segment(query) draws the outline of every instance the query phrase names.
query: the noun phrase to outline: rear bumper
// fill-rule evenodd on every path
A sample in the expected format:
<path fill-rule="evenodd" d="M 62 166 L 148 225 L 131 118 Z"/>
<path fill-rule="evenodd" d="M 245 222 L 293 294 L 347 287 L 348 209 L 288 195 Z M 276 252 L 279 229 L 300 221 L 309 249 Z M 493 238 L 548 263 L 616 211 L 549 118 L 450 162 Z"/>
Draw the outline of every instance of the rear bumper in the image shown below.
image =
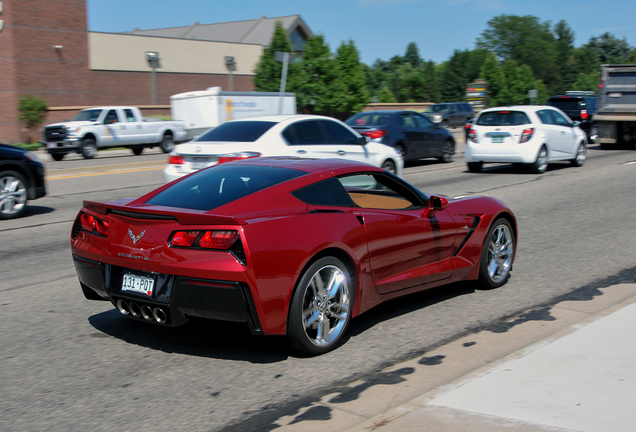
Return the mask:
<path fill-rule="evenodd" d="M 138 320 L 172 327 L 184 324 L 192 317 L 247 323 L 252 334 L 262 334 L 262 329 L 250 291 L 246 284 L 235 281 L 224 281 L 201 279 L 165 274 L 154 274 L 156 285 L 152 296 L 125 291 L 121 290 L 124 268 L 91 260 L 73 254 L 73 259 L 80 284 L 86 298 L 93 300 L 109 300 L 127 317 Z M 159 320 L 151 314 L 132 313 L 132 310 L 154 310 L 158 309 L 164 314 L 165 320 Z M 134 309 L 134 304 L 139 309 Z"/>
<path fill-rule="evenodd" d="M 470 143 L 466 146 L 465 155 L 466 162 L 501 163 L 533 163 L 536 159 L 540 145 L 530 142 L 522 144 L 501 145 L 485 144 L 480 144 Z"/>

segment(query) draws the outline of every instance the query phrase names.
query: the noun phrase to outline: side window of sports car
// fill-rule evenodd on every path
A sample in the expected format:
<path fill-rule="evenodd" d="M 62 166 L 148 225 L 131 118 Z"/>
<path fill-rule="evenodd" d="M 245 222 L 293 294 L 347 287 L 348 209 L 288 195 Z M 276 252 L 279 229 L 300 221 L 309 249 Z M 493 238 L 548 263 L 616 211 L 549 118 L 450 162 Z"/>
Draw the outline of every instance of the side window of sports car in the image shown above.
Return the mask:
<path fill-rule="evenodd" d="M 381 173 L 375 173 L 373 174 L 360 174 L 344 176 L 337 178 L 344 187 L 352 201 L 359 207 L 376 209 L 399 210 L 423 207 L 425 204 L 419 195 L 408 187 L 391 176 Z"/>
<path fill-rule="evenodd" d="M 292 195 L 305 203 L 310 205 L 327 206 L 353 207 L 354 205 L 349 195 L 340 182 L 336 178 L 332 178 L 315 183 L 292 192 Z"/>

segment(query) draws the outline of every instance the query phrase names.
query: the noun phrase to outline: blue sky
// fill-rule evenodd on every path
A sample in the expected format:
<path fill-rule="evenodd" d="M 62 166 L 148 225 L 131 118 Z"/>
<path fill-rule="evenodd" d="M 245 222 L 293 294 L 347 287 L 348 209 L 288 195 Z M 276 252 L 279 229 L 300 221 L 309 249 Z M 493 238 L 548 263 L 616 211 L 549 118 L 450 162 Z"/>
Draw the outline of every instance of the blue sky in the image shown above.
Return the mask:
<path fill-rule="evenodd" d="M 90 31 L 114 33 L 138 29 L 148 29 L 183 26 L 198 22 L 202 24 L 255 19 L 261 16 L 273 17 L 299 14 L 314 34 L 323 33 L 333 53 L 342 41 L 353 40 L 360 53 L 362 61 L 370 65 L 378 58 L 385 60 L 405 53 L 408 43 L 416 42 L 422 58 L 439 63 L 448 59 L 455 49 L 473 49 L 477 38 L 486 29 L 488 20 L 501 14 L 534 15 L 542 21 L 550 21 L 553 25 L 563 18 L 576 34 L 575 47 L 587 43 L 592 36 L 598 36 L 607 31 L 619 38 L 626 38 L 630 46 L 636 46 L 636 0 L 387 0 L 238 0 L 234 1 L 178 0 L 87 0 L 89 17 L 88 26 Z"/>

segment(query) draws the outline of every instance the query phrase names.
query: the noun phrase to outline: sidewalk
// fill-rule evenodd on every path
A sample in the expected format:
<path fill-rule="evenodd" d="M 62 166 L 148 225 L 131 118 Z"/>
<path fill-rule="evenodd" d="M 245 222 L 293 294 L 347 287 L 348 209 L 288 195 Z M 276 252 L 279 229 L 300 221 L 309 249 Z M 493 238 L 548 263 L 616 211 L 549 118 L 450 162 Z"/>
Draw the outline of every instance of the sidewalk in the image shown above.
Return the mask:
<path fill-rule="evenodd" d="M 636 418 L 636 283 L 626 283 L 596 290 L 589 298 L 576 301 L 564 301 L 550 307 L 536 308 L 511 320 L 444 345 L 418 358 L 377 373 L 375 377 L 353 383 L 290 416 L 278 419 L 275 424 L 281 426 L 277 431 L 322 431 L 326 430 L 369 431 L 463 431 L 480 432 L 503 431 L 576 431 L 603 432 L 636 430 Z"/>

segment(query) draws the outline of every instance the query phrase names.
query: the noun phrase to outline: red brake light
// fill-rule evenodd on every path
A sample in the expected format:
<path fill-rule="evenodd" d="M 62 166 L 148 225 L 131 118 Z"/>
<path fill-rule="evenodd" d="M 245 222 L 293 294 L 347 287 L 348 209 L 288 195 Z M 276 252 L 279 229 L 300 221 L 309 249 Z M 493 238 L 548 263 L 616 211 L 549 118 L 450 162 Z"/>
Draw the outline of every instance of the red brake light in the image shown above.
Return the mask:
<path fill-rule="evenodd" d="M 168 163 L 170 164 L 181 165 L 185 164 L 185 160 L 183 156 L 177 155 L 170 155 L 169 158 Z"/>
<path fill-rule="evenodd" d="M 80 221 L 81 223 L 82 229 L 89 232 L 93 232 L 95 228 L 96 224 L 95 218 L 92 216 L 88 214 L 84 213 L 82 213 L 80 217 Z"/>
<path fill-rule="evenodd" d="M 506 114 L 510 113 L 510 111 L 499 111 L 498 114 Z"/>
<path fill-rule="evenodd" d="M 236 241 L 239 236 L 237 231 L 227 230 L 220 230 L 218 231 L 206 231 L 199 241 L 200 246 L 204 248 L 223 249 L 227 249 Z"/>
<path fill-rule="evenodd" d="M 525 143 L 529 141 L 531 139 L 534 132 L 534 128 L 528 128 L 523 130 L 520 140 L 520 143 Z"/>
<path fill-rule="evenodd" d="M 470 124 L 465 124 L 465 129 L 469 130 L 472 126 L 472 124 L 468 123 Z"/>
<path fill-rule="evenodd" d="M 109 223 L 103 220 L 86 213 L 81 213 L 80 218 L 80 223 L 83 230 L 87 232 L 92 233 L 96 230 L 99 235 L 106 236 L 109 234 Z"/>
<path fill-rule="evenodd" d="M 589 117 L 589 116 L 586 110 L 581 110 L 581 114 L 580 116 L 582 120 L 590 118 Z"/>
<path fill-rule="evenodd" d="M 474 143 L 477 143 L 477 134 L 475 130 L 474 129 L 470 129 L 468 136 L 468 139 Z"/>
<path fill-rule="evenodd" d="M 233 153 L 224 155 L 219 158 L 218 164 L 220 164 L 232 161 L 246 159 L 251 158 L 258 157 L 262 154 L 255 152 L 242 152 L 238 153 Z"/>
<path fill-rule="evenodd" d="M 388 132 L 385 130 L 372 130 L 374 131 L 370 131 L 362 132 L 362 135 L 365 135 L 370 137 L 370 139 L 376 139 L 381 138 Z"/>
<path fill-rule="evenodd" d="M 185 247 L 190 247 L 197 239 L 199 237 L 200 231 L 179 231 L 174 233 L 170 241 L 171 241 L 172 245 L 176 246 Z"/>

